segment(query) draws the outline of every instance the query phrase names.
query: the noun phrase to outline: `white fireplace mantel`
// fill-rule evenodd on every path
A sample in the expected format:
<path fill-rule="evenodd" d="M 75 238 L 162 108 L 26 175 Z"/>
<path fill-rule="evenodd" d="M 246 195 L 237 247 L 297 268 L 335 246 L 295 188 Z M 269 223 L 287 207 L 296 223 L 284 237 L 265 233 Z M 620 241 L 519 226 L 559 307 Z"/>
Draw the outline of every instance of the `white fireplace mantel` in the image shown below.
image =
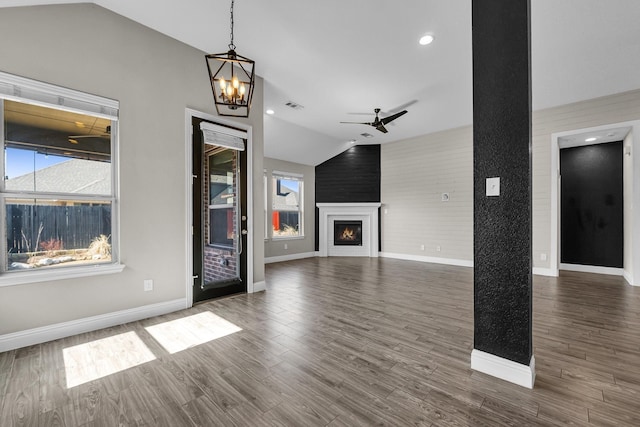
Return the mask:
<path fill-rule="evenodd" d="M 378 245 L 379 239 L 378 226 L 379 222 L 378 213 L 381 203 L 376 202 L 374 203 L 316 203 L 319 210 L 319 257 L 336 256 L 351 256 L 378 257 Z M 334 220 L 361 220 L 363 225 L 362 228 L 362 246 L 334 246 L 333 241 Z"/>

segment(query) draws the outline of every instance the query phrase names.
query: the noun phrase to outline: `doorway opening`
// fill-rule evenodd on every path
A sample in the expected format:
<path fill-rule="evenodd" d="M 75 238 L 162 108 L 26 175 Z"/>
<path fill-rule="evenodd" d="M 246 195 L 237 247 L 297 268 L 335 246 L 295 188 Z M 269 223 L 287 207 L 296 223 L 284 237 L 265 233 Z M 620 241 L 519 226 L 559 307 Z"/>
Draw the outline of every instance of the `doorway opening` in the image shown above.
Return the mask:
<path fill-rule="evenodd" d="M 187 295 L 189 305 L 209 299 L 236 293 L 253 291 L 251 222 L 251 191 L 250 128 L 221 120 L 216 117 L 187 110 L 186 115 L 188 129 L 187 146 L 189 179 L 187 183 L 188 215 L 191 225 L 188 229 L 188 265 L 193 266 L 188 278 Z"/>
<path fill-rule="evenodd" d="M 573 270 L 587 266 L 603 268 L 603 272 L 613 273 L 613 268 L 621 275 L 623 267 L 623 228 L 624 224 L 623 187 L 623 141 L 602 143 L 560 149 L 560 206 L 561 228 L 560 239 L 561 243 L 560 266 L 562 270 Z"/>
<path fill-rule="evenodd" d="M 551 172 L 551 245 L 550 268 L 551 274 L 557 276 L 560 269 L 624 276 L 629 284 L 634 284 L 634 279 L 640 272 L 640 267 L 635 265 L 632 255 L 633 248 L 640 248 L 636 234 L 638 230 L 638 218 L 631 208 L 634 202 L 638 203 L 638 196 L 631 189 L 640 176 L 634 172 L 631 148 L 639 144 L 633 142 L 633 135 L 640 135 L 640 122 L 626 122 L 621 123 L 552 134 Z M 596 262 L 589 262 L 585 264 L 575 264 L 563 261 L 563 249 L 568 242 L 566 232 L 562 224 L 562 195 L 563 185 L 561 173 L 561 150 L 605 144 L 620 141 L 623 174 L 621 194 L 616 197 L 622 197 L 623 220 L 617 225 L 622 227 L 622 267 L 607 267 L 606 263 Z M 603 226 L 602 221 L 594 220 L 590 225 L 596 227 Z M 603 195 L 605 205 L 610 205 L 612 200 Z M 599 178 L 594 173 L 594 179 Z M 564 244 L 561 237 L 565 238 Z"/>

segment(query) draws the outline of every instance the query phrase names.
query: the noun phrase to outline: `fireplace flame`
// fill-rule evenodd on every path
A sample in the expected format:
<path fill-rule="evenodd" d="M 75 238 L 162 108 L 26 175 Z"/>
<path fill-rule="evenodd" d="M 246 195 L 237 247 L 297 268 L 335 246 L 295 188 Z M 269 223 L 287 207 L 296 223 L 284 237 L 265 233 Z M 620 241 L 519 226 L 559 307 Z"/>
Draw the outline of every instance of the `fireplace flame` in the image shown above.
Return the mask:
<path fill-rule="evenodd" d="M 355 230 L 351 229 L 352 228 L 345 227 L 343 231 L 341 237 L 340 235 L 341 240 L 354 240 L 356 239 L 356 235 Z"/>

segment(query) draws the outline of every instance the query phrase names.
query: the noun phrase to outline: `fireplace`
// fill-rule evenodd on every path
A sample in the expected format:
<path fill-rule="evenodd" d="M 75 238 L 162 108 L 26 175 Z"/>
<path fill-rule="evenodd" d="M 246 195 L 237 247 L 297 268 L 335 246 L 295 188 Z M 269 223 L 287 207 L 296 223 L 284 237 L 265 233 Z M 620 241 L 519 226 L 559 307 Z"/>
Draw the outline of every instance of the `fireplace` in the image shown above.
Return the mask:
<path fill-rule="evenodd" d="M 348 257 L 379 257 L 379 222 L 378 213 L 381 203 L 377 202 L 359 202 L 357 203 L 317 203 L 318 213 L 318 256 L 323 257 L 331 256 Z M 336 239 L 337 227 L 345 223 L 358 226 L 354 231 L 356 239 L 350 240 Z M 346 234 L 351 236 L 351 231 Z"/>
<path fill-rule="evenodd" d="M 362 246 L 362 220 L 334 220 L 334 246 Z"/>

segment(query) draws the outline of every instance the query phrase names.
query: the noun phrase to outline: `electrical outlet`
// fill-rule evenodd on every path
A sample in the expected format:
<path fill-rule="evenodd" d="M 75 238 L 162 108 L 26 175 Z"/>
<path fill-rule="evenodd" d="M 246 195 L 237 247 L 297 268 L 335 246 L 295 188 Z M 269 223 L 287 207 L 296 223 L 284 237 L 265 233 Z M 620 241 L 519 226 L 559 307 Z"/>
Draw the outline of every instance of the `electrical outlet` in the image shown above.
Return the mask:
<path fill-rule="evenodd" d="M 437 245 L 439 246 L 436 246 L 436 251 L 439 252 L 441 251 L 441 246 Z"/>
<path fill-rule="evenodd" d="M 540 258 L 541 261 L 546 261 L 547 259 L 547 254 L 545 253 L 541 253 Z"/>
<path fill-rule="evenodd" d="M 286 243 L 284 243 L 284 249 L 287 250 L 288 248 L 288 244 Z"/>
<path fill-rule="evenodd" d="M 425 250 L 425 245 L 423 244 L 420 245 L 420 250 L 423 251 Z"/>
<path fill-rule="evenodd" d="M 145 279 L 147 280 L 144 280 L 144 291 L 152 291 L 153 289 L 153 280 L 149 279 Z"/>

